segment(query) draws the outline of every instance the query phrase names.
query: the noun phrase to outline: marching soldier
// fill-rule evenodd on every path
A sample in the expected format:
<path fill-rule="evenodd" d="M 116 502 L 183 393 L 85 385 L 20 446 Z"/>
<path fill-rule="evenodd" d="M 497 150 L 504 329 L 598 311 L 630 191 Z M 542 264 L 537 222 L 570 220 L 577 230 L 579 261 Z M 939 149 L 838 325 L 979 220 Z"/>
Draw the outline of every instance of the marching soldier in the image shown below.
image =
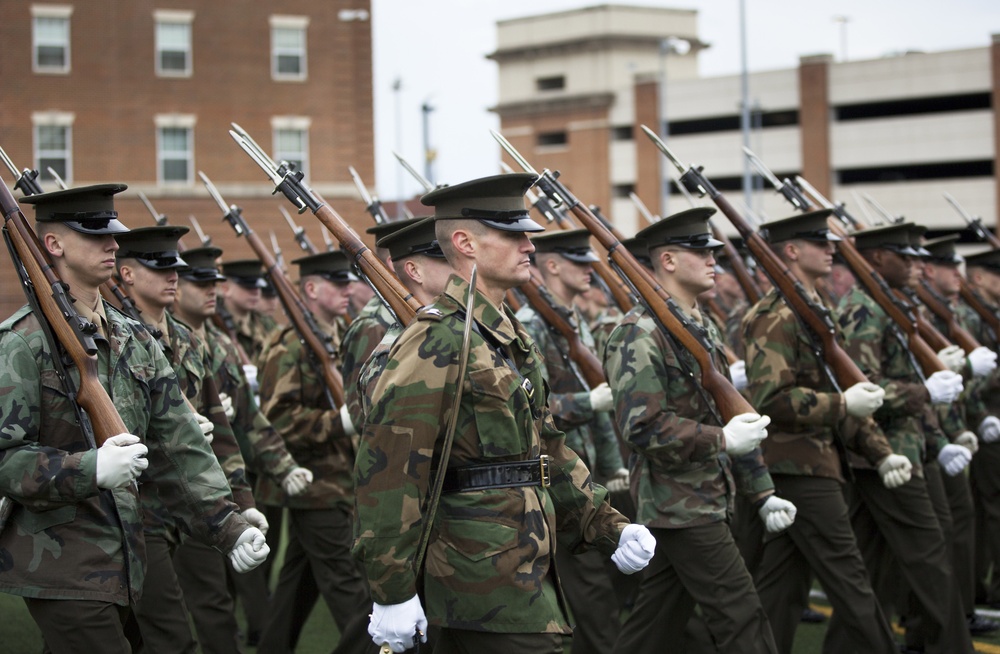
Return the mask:
<path fill-rule="evenodd" d="M 849 472 L 842 468 L 840 455 L 849 431 L 854 433 L 852 448 L 877 468 L 886 487 L 898 486 L 909 480 L 911 465 L 907 457 L 893 453 L 881 432 L 858 425 L 881 407 L 884 392 L 878 385 L 863 381 L 840 392 L 833 386 L 818 355 L 816 342 L 777 291 L 772 290 L 744 317 L 748 388 L 752 404 L 772 418 L 769 436 L 762 444 L 763 455 L 778 493 L 800 509 L 795 523 L 784 532 L 765 539 L 759 565 L 754 574 L 755 584 L 772 626 L 779 652 L 790 654 L 803 609 L 807 607 L 812 573 L 817 577 L 848 634 L 849 652 L 897 652 L 893 633 L 873 591 L 852 530 L 842 487 Z M 760 231 L 815 304 L 824 306 L 815 286 L 830 273 L 837 237 L 831 234 L 827 222 L 830 211 L 823 210 L 764 224 Z M 856 421 L 852 429 L 845 429 L 848 420 Z"/>
<path fill-rule="evenodd" d="M 697 363 L 658 326 L 644 305 L 636 305 L 610 337 L 604 363 L 614 396 L 614 413 L 620 433 L 631 450 L 631 488 L 639 522 L 648 525 L 657 540 L 657 551 L 641 584 L 635 606 L 624 624 L 614 652 L 658 652 L 665 642 L 679 642 L 696 603 L 719 652 L 776 652 L 767 617 L 730 531 L 735 491 L 746 495 L 772 533 L 786 528 L 793 522 L 796 507 L 774 495 L 774 486 L 760 455 L 759 443 L 767 436 L 768 417 L 752 413 L 738 415 L 724 425 L 718 424 L 714 404 L 698 383 Z M 635 238 L 646 244 L 655 278 L 710 346 L 723 342 L 718 330 L 700 312 L 696 297 L 714 287 L 715 267 L 714 253 L 723 244 L 711 237 L 708 221 L 714 209 L 691 209 L 668 217 L 640 231 Z M 712 347 L 712 355 L 720 371 L 729 372 L 719 347 Z"/>
<path fill-rule="evenodd" d="M 238 342 L 256 366 L 261 367 L 261 355 L 265 345 L 277 328 L 276 320 L 259 309 L 263 290 L 268 284 L 260 261 L 255 259 L 224 262 L 222 272 L 228 281 L 223 285 L 224 307 L 235 318 Z"/>
<path fill-rule="evenodd" d="M 570 633 L 551 571 L 556 529 L 561 529 L 559 547 L 597 547 L 628 573 L 644 568 L 655 546 L 645 527 L 631 525 L 606 502 L 606 489 L 591 484 L 589 471 L 565 443 L 547 410 L 539 350 L 503 303 L 507 290 L 529 281 L 532 246 L 524 232 L 542 230 L 526 213 L 523 196 L 536 177 L 531 174 L 510 174 L 484 178 L 431 191 L 421 201 L 435 207 L 436 239 L 454 271 L 443 294 L 412 323 L 396 341 L 377 383 L 356 466 L 358 520 L 355 553 L 365 566 L 374 601 L 369 629 L 373 641 L 399 652 L 426 638 L 427 624 L 440 629 L 435 652 L 561 651 L 561 635 Z M 438 507 L 424 503 L 439 466 L 446 470 Z M 471 315 L 466 315 L 474 267 L 478 278 Z M 449 460 L 440 462 L 442 441 L 454 435 Z M 426 564 L 414 568 L 424 531 Z M 468 350 L 462 347 L 466 321 L 473 320 Z M 423 523 L 436 515 L 426 532 Z"/>
<path fill-rule="evenodd" d="M 68 285 L 78 311 L 94 324 L 99 376 L 130 433 L 115 435 L 95 450 L 77 424 L 77 416 L 58 379 L 49 342 L 43 337 L 38 317 L 26 307 L 0 325 L 0 349 L 7 364 L 0 373 L 0 402 L 4 439 L 0 439 L 0 490 L 14 505 L 0 543 L 7 564 L 0 566 L 0 590 L 22 596 L 52 652 L 131 652 L 123 627 L 130 608 L 140 600 L 146 570 L 137 479 L 142 473 L 143 486 L 155 486 L 158 495 L 184 530 L 228 554 L 236 570 L 245 571 L 259 564 L 268 553 L 262 534 L 239 514 L 224 475 L 180 389 L 176 374 L 147 331 L 101 300 L 98 286 L 113 275 L 118 246 L 113 236 L 129 231 L 117 219 L 113 199 L 126 185 L 108 184 L 35 195 L 21 201 L 35 206 L 37 236 L 62 280 Z"/>

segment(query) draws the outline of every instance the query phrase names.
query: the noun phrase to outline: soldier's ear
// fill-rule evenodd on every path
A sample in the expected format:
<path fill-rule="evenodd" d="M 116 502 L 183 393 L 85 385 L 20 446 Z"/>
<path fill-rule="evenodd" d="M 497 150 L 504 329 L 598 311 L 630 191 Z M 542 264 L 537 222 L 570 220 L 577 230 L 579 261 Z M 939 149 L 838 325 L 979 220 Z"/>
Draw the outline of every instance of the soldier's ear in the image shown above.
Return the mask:
<path fill-rule="evenodd" d="M 460 228 L 455 230 L 451 235 L 451 242 L 456 252 L 470 258 L 474 258 L 478 248 L 478 244 L 472 231 Z"/>
<path fill-rule="evenodd" d="M 134 285 L 135 281 L 134 271 L 130 265 L 126 264 L 121 264 L 118 269 L 119 278 L 127 285 Z"/>

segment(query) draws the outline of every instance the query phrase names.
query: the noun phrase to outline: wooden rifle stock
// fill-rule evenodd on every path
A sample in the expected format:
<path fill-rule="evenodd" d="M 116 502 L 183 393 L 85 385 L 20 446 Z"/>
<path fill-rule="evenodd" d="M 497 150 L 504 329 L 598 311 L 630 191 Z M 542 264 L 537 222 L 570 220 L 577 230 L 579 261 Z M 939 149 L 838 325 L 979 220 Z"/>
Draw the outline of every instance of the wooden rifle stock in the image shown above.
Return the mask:
<path fill-rule="evenodd" d="M 927 283 L 922 281 L 915 290 L 917 296 L 924 305 L 947 326 L 947 335 L 951 342 L 959 346 L 968 354 L 980 346 L 974 337 L 957 322 L 954 313 L 940 296 L 928 287 Z"/>
<path fill-rule="evenodd" d="M 35 295 L 43 315 L 37 316 L 39 320 L 47 322 L 55 336 L 79 371 L 80 379 L 75 400 L 87 413 L 93 428 L 97 447 L 101 446 L 109 437 L 129 431 L 104 387 L 100 383 L 96 352 L 88 354 L 70 321 L 84 321 L 73 308 L 68 296 L 62 307 L 56 299 L 57 293 L 65 293 L 67 287 L 58 276 L 47 254 L 42 248 L 5 183 L 0 183 L 0 208 L 3 212 L 5 226 L 22 265 L 36 290 Z M 60 356 L 53 351 L 52 356 Z"/>
<path fill-rule="evenodd" d="M 960 294 L 961 298 L 977 313 L 984 322 L 993 332 L 995 339 L 1000 339 L 1000 316 L 994 311 L 990 309 L 976 291 L 968 283 L 966 279 L 961 278 Z"/>

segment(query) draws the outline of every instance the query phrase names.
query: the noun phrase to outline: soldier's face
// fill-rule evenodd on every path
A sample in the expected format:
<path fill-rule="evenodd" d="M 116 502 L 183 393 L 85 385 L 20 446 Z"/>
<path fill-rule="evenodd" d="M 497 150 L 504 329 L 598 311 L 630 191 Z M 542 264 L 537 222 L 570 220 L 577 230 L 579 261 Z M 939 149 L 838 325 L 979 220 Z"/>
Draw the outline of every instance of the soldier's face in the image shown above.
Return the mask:
<path fill-rule="evenodd" d="M 313 290 L 317 307 L 321 312 L 330 316 L 340 316 L 347 314 L 351 296 L 351 282 L 333 282 L 321 277 L 317 277 Z"/>
<path fill-rule="evenodd" d="M 136 265 L 122 268 L 123 279 L 129 284 L 130 293 L 133 293 L 137 301 L 160 308 L 170 307 L 174 302 L 176 295 L 178 279 L 178 274 L 175 269 L 163 270 L 154 270 L 137 263 Z"/>
<path fill-rule="evenodd" d="M 800 247 L 801 255 L 799 261 L 799 268 L 806 274 L 816 278 L 823 277 L 831 273 L 835 248 L 834 243 L 830 241 L 820 242 L 816 241 L 800 240 Z"/>
<path fill-rule="evenodd" d="M 488 228 L 474 237 L 478 244 L 476 258 L 479 278 L 485 285 L 504 290 L 526 283 L 530 278 L 531 271 L 530 254 L 536 249 L 524 232 L 511 232 Z"/>
<path fill-rule="evenodd" d="M 893 288 L 905 288 L 910 282 L 914 269 L 913 258 L 908 255 L 904 255 L 888 250 L 883 249 L 878 252 L 879 257 L 875 260 L 878 272 L 882 275 L 889 286 Z"/>
<path fill-rule="evenodd" d="M 716 262 L 713 249 L 702 249 L 672 248 L 668 250 L 672 255 L 672 269 L 666 269 L 674 275 L 675 281 L 692 294 L 700 294 L 715 287 L 715 266 Z"/>
<path fill-rule="evenodd" d="M 961 284 L 961 277 L 958 265 L 927 264 L 924 268 L 924 276 L 936 291 L 947 296 L 952 296 L 958 294 Z"/>
<path fill-rule="evenodd" d="M 194 282 L 182 279 L 178 283 L 176 299 L 177 310 L 184 315 L 205 318 L 215 315 L 217 299 L 216 288 L 217 282 L 213 281 L 203 282 Z"/>
<path fill-rule="evenodd" d="M 113 235 L 86 235 L 61 226 L 47 233 L 43 236 L 44 246 L 54 258 L 56 265 L 64 279 L 71 287 L 76 283 L 94 289 L 111 278 L 115 269 L 116 262 L 115 255 L 119 247 Z"/>
<path fill-rule="evenodd" d="M 235 283 L 230 282 L 227 286 L 225 294 L 227 305 L 241 313 L 246 313 L 256 308 L 260 301 L 262 292 L 260 288 L 247 288 Z"/>

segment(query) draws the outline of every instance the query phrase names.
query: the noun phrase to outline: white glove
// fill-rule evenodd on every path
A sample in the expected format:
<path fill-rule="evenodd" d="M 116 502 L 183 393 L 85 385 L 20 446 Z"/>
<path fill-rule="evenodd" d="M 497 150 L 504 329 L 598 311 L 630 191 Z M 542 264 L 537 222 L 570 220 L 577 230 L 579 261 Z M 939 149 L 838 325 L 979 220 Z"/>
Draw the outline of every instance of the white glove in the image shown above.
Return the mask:
<path fill-rule="evenodd" d="M 214 438 L 212 434 L 215 425 L 205 416 L 196 412 L 194 414 L 197 420 L 199 428 L 200 428 L 206 440 L 206 442 L 210 444 Z"/>
<path fill-rule="evenodd" d="M 767 437 L 767 427 L 771 418 L 754 413 L 745 413 L 736 416 L 723 428 L 726 450 L 731 456 L 738 456 L 748 453 L 757 447 L 761 441 Z"/>
<path fill-rule="evenodd" d="M 612 392 L 607 382 L 603 382 L 589 392 L 589 398 L 593 412 L 608 412 L 613 410 L 613 403 Z"/>
<path fill-rule="evenodd" d="M 739 360 L 729 366 L 730 376 L 734 387 L 739 391 L 744 390 L 748 384 L 748 379 L 746 375 L 746 367 L 745 360 Z"/>
<path fill-rule="evenodd" d="M 242 514 L 245 520 L 252 526 L 260 530 L 262 534 L 266 535 L 268 533 L 269 525 L 265 517 L 258 509 L 251 507 L 242 511 Z"/>
<path fill-rule="evenodd" d="M 1000 439 L 1000 418 L 990 415 L 983 419 L 979 426 L 978 431 L 979 435 L 984 443 L 993 443 Z"/>
<path fill-rule="evenodd" d="M 357 431 L 350 417 L 346 401 L 340 408 L 339 412 L 345 435 L 349 437 L 357 435 Z"/>
<path fill-rule="evenodd" d="M 124 433 L 109 437 L 97 451 L 96 460 L 96 482 L 98 487 L 104 489 L 112 489 L 126 486 L 131 483 L 148 467 L 149 463 L 145 457 L 148 451 L 146 445 L 142 444 L 139 437 L 128 433 Z"/>
<path fill-rule="evenodd" d="M 233 548 L 229 553 L 229 557 L 234 570 L 239 573 L 245 573 L 255 568 L 265 560 L 270 551 L 263 533 L 255 527 L 250 527 L 242 532 Z"/>
<path fill-rule="evenodd" d="M 938 462 L 949 476 L 955 476 L 961 473 L 971 461 L 972 457 L 972 453 L 965 447 L 961 445 L 949 443 L 942 448 L 938 455 Z"/>
<path fill-rule="evenodd" d="M 313 480 L 313 475 L 311 471 L 302 467 L 295 467 L 284 478 L 281 483 L 284 491 L 288 496 L 293 497 L 300 495 L 306 490 Z"/>
<path fill-rule="evenodd" d="M 932 404 L 949 404 L 955 401 L 963 391 L 962 377 L 954 372 L 948 370 L 935 372 L 926 380 L 925 385 L 930 395 Z"/>
<path fill-rule="evenodd" d="M 937 353 L 938 357 L 948 370 L 958 373 L 962 371 L 965 361 L 965 355 L 963 350 L 957 345 L 949 345 Z"/>
<path fill-rule="evenodd" d="M 974 377 L 983 377 L 989 374 L 995 370 L 997 366 L 997 353 L 990 349 L 984 346 L 979 346 L 969 353 L 967 357 Z"/>
<path fill-rule="evenodd" d="M 415 638 L 418 632 L 421 642 L 427 642 L 427 620 L 418 596 L 414 596 L 401 604 L 381 605 L 374 602 L 369 624 L 368 632 L 376 645 L 381 647 L 387 644 L 393 652 L 400 653 L 415 646 Z"/>
<path fill-rule="evenodd" d="M 236 414 L 232 398 L 225 393 L 219 393 L 222 408 L 227 418 L 231 423 L 234 419 Z"/>
<path fill-rule="evenodd" d="M 770 495 L 758 512 L 765 525 L 765 528 L 768 533 L 776 533 L 786 529 L 793 524 L 797 510 L 794 504 L 775 495 Z"/>
<path fill-rule="evenodd" d="M 621 492 L 629 489 L 629 471 L 624 468 L 620 468 L 606 481 L 605 488 L 610 492 Z"/>
<path fill-rule="evenodd" d="M 955 440 L 955 444 L 960 445 L 967 448 L 971 454 L 975 455 L 978 451 L 979 447 L 978 440 L 975 434 L 970 431 L 964 431 Z"/>
<path fill-rule="evenodd" d="M 899 487 L 910 481 L 912 474 L 912 464 L 907 457 L 897 454 L 890 454 L 878 464 L 878 472 L 885 487 L 891 489 Z"/>
<path fill-rule="evenodd" d="M 869 382 L 858 382 L 843 392 L 843 396 L 847 413 L 851 416 L 858 418 L 864 418 L 871 415 L 880 408 L 883 403 L 885 392 L 879 385 Z"/>
<path fill-rule="evenodd" d="M 256 395 L 259 387 L 258 382 L 258 369 L 256 366 L 247 364 L 248 365 L 243 365 L 243 371 L 252 393 Z"/>
<path fill-rule="evenodd" d="M 645 568 L 653 556 L 655 550 L 656 540 L 645 526 L 637 524 L 628 524 L 622 531 L 617 550 L 611 555 L 611 560 L 623 574 L 630 575 Z"/>

